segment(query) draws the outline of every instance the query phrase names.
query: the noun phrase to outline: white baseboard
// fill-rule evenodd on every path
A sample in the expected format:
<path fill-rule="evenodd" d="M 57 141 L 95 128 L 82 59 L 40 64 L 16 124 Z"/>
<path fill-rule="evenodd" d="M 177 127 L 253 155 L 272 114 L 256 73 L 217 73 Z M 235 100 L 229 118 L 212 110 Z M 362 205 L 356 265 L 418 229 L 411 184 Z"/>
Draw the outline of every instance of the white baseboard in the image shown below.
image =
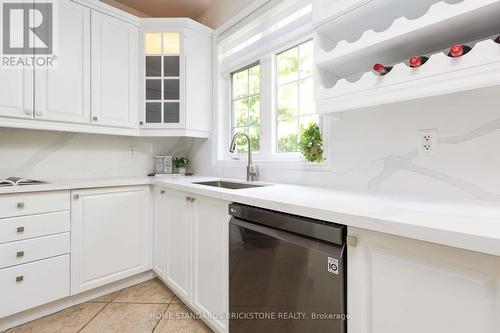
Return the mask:
<path fill-rule="evenodd" d="M 119 281 L 85 292 L 43 305 L 6 317 L 0 319 L 0 332 L 4 331 L 8 329 L 36 319 L 43 317 L 70 307 L 116 291 L 145 281 L 155 278 L 156 274 L 152 271 L 147 271 Z"/>

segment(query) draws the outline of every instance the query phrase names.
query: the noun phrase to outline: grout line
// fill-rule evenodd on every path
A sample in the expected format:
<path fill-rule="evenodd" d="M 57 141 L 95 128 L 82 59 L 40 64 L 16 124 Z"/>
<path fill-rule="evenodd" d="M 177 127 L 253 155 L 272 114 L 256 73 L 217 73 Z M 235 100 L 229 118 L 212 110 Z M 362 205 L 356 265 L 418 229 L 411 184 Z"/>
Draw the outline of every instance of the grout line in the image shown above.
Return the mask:
<path fill-rule="evenodd" d="M 163 315 L 162 318 L 159 320 L 157 322 L 151 332 L 154 333 L 154 332 L 161 321 L 164 320 Z M 165 308 L 163 312 L 166 313 L 171 304 L 168 304 L 166 308 Z"/>
<path fill-rule="evenodd" d="M 109 303 L 116 304 L 135 304 L 139 305 L 142 304 L 149 305 L 147 304 L 158 305 L 168 305 L 171 303 L 169 302 L 142 302 L 124 301 L 118 301 L 116 302 L 111 302 Z"/>
<path fill-rule="evenodd" d="M 77 331 L 77 333 L 81 332 L 84 328 L 88 326 L 88 324 L 96 318 L 109 304 L 110 304 L 112 303 L 107 303 L 104 307 L 93 316 L 82 328 Z M 99 304 L 98 302 L 97 304 Z M 102 304 L 101 302 L 100 304 Z"/>

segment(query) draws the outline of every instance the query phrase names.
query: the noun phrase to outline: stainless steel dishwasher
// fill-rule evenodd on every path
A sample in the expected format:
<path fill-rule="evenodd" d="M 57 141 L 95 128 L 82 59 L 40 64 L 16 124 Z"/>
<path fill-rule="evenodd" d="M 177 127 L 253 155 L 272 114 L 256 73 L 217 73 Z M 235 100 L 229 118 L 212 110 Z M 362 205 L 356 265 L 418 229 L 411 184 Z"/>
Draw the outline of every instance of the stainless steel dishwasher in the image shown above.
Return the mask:
<path fill-rule="evenodd" d="M 229 204 L 229 212 L 232 216 L 229 229 L 229 323 L 230 333 L 249 332 L 314 332 L 346 333 L 346 248 L 345 244 L 346 232 L 345 226 L 238 204 Z"/>

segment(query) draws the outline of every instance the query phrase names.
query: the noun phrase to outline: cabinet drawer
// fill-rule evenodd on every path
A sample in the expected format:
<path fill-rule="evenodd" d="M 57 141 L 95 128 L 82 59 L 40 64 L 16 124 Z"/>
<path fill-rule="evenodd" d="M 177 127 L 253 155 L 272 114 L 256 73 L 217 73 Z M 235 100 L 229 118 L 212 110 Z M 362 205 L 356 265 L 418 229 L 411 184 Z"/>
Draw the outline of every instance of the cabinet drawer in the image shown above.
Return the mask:
<path fill-rule="evenodd" d="M 7 243 L 0 245 L 0 268 L 8 267 L 57 256 L 70 253 L 70 232 L 66 233 L 36 238 L 13 242 Z"/>
<path fill-rule="evenodd" d="M 0 318 L 40 305 L 69 296 L 70 290 L 70 263 L 69 254 L 57 257 L 12 267 L 0 270 L 0 287 L 1 291 L 0 304 Z"/>
<path fill-rule="evenodd" d="M 67 210 L 70 210 L 70 195 L 69 191 L 55 191 L 53 192 L 42 192 L 30 193 L 12 194 L 0 195 L 0 218 L 43 213 Z"/>
<path fill-rule="evenodd" d="M 2 243 L 49 235 L 66 232 L 70 231 L 70 211 L 60 211 L 62 212 L 57 212 L 42 214 L 16 217 L 0 219 L 0 244 Z"/>

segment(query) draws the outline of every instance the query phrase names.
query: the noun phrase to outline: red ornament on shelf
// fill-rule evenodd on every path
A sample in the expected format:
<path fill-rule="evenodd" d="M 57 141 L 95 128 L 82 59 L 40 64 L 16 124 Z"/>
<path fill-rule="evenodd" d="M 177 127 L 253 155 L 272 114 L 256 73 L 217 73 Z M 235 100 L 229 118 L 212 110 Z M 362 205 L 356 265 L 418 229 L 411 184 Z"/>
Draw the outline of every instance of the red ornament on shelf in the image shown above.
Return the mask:
<path fill-rule="evenodd" d="M 471 48 L 470 46 L 464 45 L 456 44 L 458 45 L 455 45 L 450 48 L 450 52 L 448 54 L 449 57 L 457 58 L 462 56 L 470 52 Z"/>
<path fill-rule="evenodd" d="M 383 76 L 390 72 L 393 68 L 392 66 L 385 66 L 381 64 L 378 63 L 373 66 L 373 71 L 379 75 Z"/>
<path fill-rule="evenodd" d="M 424 56 L 413 56 L 409 61 L 410 67 L 415 68 L 419 67 L 423 65 L 427 62 L 429 58 Z"/>

